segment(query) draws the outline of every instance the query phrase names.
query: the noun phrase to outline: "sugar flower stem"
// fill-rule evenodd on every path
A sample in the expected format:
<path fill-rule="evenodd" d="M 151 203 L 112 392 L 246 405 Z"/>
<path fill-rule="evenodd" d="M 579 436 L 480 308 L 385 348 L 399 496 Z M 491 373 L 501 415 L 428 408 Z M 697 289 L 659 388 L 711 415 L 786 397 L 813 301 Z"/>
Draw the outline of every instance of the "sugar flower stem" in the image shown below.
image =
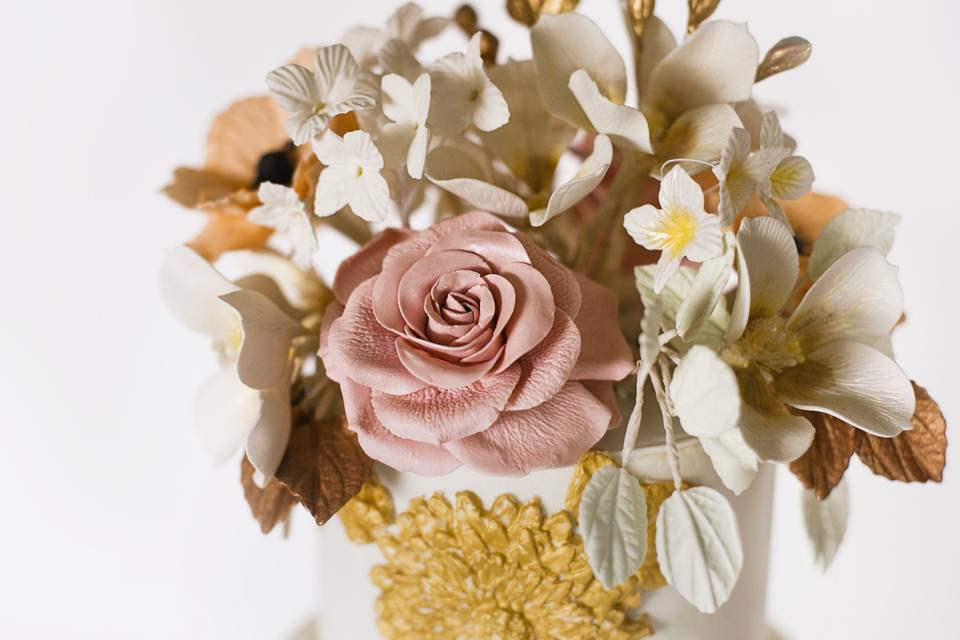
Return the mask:
<path fill-rule="evenodd" d="M 579 244 L 575 268 L 589 277 L 601 280 L 605 269 L 617 264 L 627 235 L 622 232 L 622 221 L 624 214 L 638 204 L 637 199 L 643 181 L 647 178 L 654 163 L 652 156 L 637 152 L 625 150 L 619 168 L 601 206 L 587 226 Z"/>
<path fill-rule="evenodd" d="M 680 471 L 679 453 L 676 442 L 674 427 L 673 413 L 669 398 L 664 389 L 669 387 L 671 380 L 670 363 L 666 357 L 662 356 L 659 359 L 659 366 L 652 369 L 650 373 L 650 379 L 662 413 L 665 435 L 665 444 L 668 464 L 674 485 L 677 490 L 682 489 L 682 477 Z"/>

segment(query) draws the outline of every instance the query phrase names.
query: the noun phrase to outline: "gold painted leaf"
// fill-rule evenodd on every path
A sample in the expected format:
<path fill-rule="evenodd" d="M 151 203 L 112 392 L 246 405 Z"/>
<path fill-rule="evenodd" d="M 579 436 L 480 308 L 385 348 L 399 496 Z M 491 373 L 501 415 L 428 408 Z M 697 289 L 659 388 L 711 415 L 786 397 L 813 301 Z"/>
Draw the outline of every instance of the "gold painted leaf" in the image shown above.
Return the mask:
<path fill-rule="evenodd" d="M 792 36 L 783 39 L 778 42 L 767 52 L 757 70 L 755 81 L 759 81 L 774 75 L 797 67 L 805 63 L 812 53 L 812 46 L 810 42 L 800 36 Z"/>
<path fill-rule="evenodd" d="M 688 6 L 689 10 L 688 19 L 688 33 L 691 33 L 697 29 L 699 25 L 711 16 L 719 5 L 720 0 L 688 0 Z"/>
<path fill-rule="evenodd" d="M 454 22 L 461 31 L 469 37 L 479 29 L 479 19 L 476 11 L 470 4 L 464 4 L 457 8 L 453 18 Z"/>
<path fill-rule="evenodd" d="M 574 11 L 579 3 L 579 0 L 507 0 L 507 10 L 512 18 L 531 28 L 543 14 L 548 14 L 554 15 Z"/>
<path fill-rule="evenodd" d="M 262 533 L 267 534 L 279 523 L 286 522 L 289 518 L 292 507 L 297 503 L 297 499 L 282 483 L 272 478 L 265 488 L 261 488 L 253 481 L 254 467 L 244 454 L 241 463 L 241 482 L 245 498 L 253 516 L 258 521 Z"/>
<path fill-rule="evenodd" d="M 319 526 L 323 524 L 361 490 L 371 473 L 372 461 L 361 449 L 354 434 L 347 430 L 344 417 L 339 417 L 328 420 L 319 420 L 294 426 L 286 453 L 275 475 L 300 501 L 314 517 Z"/>
<path fill-rule="evenodd" d="M 875 473 L 892 480 L 907 482 L 941 482 L 945 461 L 947 443 L 945 419 L 939 407 L 924 388 L 913 382 L 916 399 L 916 407 L 912 421 L 913 428 L 893 438 L 881 438 L 861 432 L 857 436 L 856 451 L 862 462 Z"/>
<path fill-rule="evenodd" d="M 799 415 L 809 420 L 815 428 L 814 439 L 809 449 L 801 456 L 790 463 L 790 469 L 803 485 L 812 491 L 819 500 L 825 500 L 839 483 L 847 469 L 854 450 L 857 434 L 855 428 L 838 418 L 824 413 L 806 411 L 798 411 Z"/>
<path fill-rule="evenodd" d="M 579 513 L 580 503 L 584 491 L 592 476 L 599 469 L 616 463 L 605 453 L 597 451 L 589 451 L 581 456 L 573 470 L 565 498 L 565 509 L 576 518 Z"/>

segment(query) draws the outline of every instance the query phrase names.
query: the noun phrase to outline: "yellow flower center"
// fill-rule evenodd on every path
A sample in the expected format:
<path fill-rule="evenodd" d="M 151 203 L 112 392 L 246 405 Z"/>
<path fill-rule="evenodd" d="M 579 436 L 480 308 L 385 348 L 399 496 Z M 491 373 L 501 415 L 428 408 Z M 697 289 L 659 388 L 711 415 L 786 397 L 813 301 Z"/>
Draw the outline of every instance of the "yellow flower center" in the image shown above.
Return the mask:
<path fill-rule="evenodd" d="M 314 104 L 313 111 L 314 115 L 318 115 L 325 110 L 327 106 L 325 102 L 321 101 Z"/>
<path fill-rule="evenodd" d="M 363 167 L 358 165 L 356 169 L 356 176 L 358 177 L 362 177 L 364 172 Z"/>
<path fill-rule="evenodd" d="M 785 319 L 779 316 L 754 318 L 750 320 L 742 337 L 735 343 L 727 347 L 722 354 L 723 359 L 732 366 L 743 369 L 753 366 L 757 366 L 769 373 L 779 373 L 784 369 L 798 365 L 804 361 L 804 357 L 800 340 L 797 334 L 787 329 Z"/>
<path fill-rule="evenodd" d="M 675 258 L 680 256 L 695 236 L 697 227 L 696 219 L 690 212 L 680 209 L 668 208 L 661 222 L 660 232 L 663 237 L 663 249 Z"/>

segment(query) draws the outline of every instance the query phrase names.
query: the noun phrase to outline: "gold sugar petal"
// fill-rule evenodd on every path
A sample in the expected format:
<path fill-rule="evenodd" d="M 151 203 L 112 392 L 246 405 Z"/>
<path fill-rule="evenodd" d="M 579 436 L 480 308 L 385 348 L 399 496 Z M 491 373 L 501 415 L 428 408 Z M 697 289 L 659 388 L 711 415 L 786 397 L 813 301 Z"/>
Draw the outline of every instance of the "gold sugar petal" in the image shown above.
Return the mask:
<path fill-rule="evenodd" d="M 692 33 L 706 20 L 714 13 L 721 0 L 688 0 L 688 24 L 687 29 L 688 33 Z"/>
<path fill-rule="evenodd" d="M 374 542 L 378 536 L 383 534 L 386 527 L 393 523 L 395 519 L 395 509 L 391 494 L 382 484 L 376 475 L 372 475 L 365 483 L 358 494 L 345 504 L 337 514 L 346 532 L 347 537 L 353 542 L 359 544 L 369 544 Z"/>
<path fill-rule="evenodd" d="M 755 80 L 758 82 L 773 75 L 798 67 L 807 61 L 812 51 L 812 46 L 810 42 L 799 36 L 793 36 L 782 39 L 778 42 L 767 52 L 758 68 Z"/>
<path fill-rule="evenodd" d="M 547 14 L 554 15 L 574 11 L 579 3 L 579 0 L 507 0 L 506 4 L 509 15 L 517 21 L 529 27 L 533 26 L 541 16 Z"/>

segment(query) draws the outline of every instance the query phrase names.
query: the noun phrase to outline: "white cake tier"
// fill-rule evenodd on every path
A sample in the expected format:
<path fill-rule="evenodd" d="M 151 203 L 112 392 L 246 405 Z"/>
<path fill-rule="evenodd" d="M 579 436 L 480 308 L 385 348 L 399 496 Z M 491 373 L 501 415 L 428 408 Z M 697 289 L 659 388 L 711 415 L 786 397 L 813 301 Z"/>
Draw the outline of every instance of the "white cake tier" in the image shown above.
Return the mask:
<path fill-rule="evenodd" d="M 774 471 L 772 467 L 764 465 L 751 487 L 740 496 L 734 496 L 723 487 L 696 441 L 680 442 L 681 466 L 685 481 L 718 489 L 730 499 L 738 518 L 744 550 L 743 570 L 730 600 L 713 615 L 702 615 L 669 586 L 644 594 L 643 608 L 659 640 L 763 640 L 766 636 L 764 617 Z M 319 529 L 321 597 L 317 621 L 317 640 L 376 640 L 381 637 L 377 631 L 374 607 L 379 591 L 368 576 L 372 567 L 384 561 L 377 545 L 358 545 L 348 540 L 338 518 Z M 405 510 L 411 498 L 442 492 L 451 502 L 458 491 L 469 490 L 478 495 L 488 507 L 497 496 L 507 493 L 523 501 L 539 496 L 547 515 L 562 510 L 572 467 L 532 473 L 524 478 L 491 477 L 463 468 L 443 477 L 430 478 L 378 468 L 377 473 L 392 495 L 398 512 Z M 631 454 L 627 467 L 640 478 L 651 480 L 668 480 L 669 474 L 663 447 L 644 447 Z"/>

